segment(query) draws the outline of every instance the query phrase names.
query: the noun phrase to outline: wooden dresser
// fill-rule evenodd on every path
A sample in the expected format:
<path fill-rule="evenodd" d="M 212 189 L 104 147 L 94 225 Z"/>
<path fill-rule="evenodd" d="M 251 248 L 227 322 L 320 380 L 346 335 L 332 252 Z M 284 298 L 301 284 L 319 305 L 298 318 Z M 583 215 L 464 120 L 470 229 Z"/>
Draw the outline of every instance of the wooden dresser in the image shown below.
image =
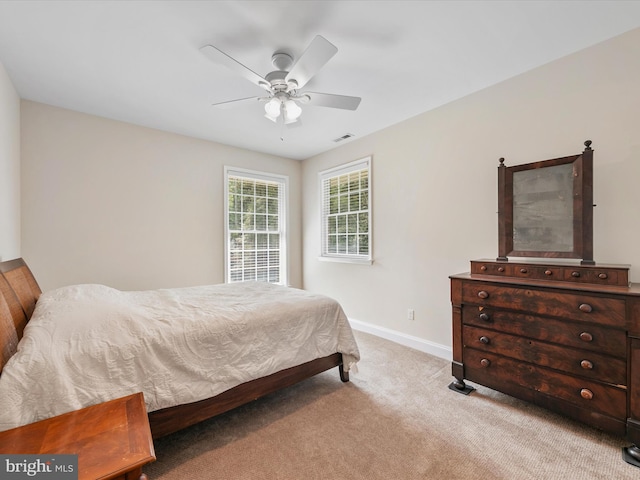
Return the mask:
<path fill-rule="evenodd" d="M 452 373 L 456 379 L 449 388 L 463 392 L 473 390 L 464 383 L 465 379 L 539 405 L 614 434 L 625 435 L 632 443 L 640 445 L 640 284 L 629 284 L 627 265 L 587 265 L 478 260 L 471 262 L 471 272 L 450 276 L 453 325 L 453 352 Z M 640 460 L 640 450 L 633 445 L 624 450 L 632 459 Z"/>

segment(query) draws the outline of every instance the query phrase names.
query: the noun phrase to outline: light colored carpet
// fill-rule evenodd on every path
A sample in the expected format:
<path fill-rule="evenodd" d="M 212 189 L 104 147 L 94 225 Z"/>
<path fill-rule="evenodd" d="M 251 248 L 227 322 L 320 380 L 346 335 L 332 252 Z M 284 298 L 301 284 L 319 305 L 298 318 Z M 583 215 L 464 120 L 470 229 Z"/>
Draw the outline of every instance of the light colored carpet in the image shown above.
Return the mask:
<path fill-rule="evenodd" d="M 621 447 L 628 442 L 483 387 L 466 397 L 446 388 L 452 379 L 449 362 L 368 334 L 356 332 L 362 358 L 349 383 L 342 384 L 336 368 L 209 421 L 155 441 L 157 461 L 144 469 L 151 480 L 200 479 L 258 480 L 367 479 L 401 480 L 420 479 L 478 479 L 482 480 L 571 479 L 640 480 L 640 470 L 622 461 Z"/>

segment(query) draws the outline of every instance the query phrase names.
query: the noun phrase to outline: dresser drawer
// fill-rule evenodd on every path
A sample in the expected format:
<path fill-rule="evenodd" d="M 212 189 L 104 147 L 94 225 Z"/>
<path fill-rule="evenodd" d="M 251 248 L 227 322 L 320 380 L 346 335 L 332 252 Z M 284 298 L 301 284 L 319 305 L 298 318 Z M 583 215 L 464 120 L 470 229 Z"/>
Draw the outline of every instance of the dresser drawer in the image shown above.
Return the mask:
<path fill-rule="evenodd" d="M 586 379 L 560 373 L 550 369 L 500 356 L 490 352 L 477 350 L 466 347 L 464 351 L 464 363 L 465 377 L 471 381 L 500 390 L 502 386 L 512 384 L 537 391 L 556 398 L 620 419 L 626 419 L 626 389 L 603 384 Z"/>
<path fill-rule="evenodd" d="M 471 261 L 471 273 L 474 274 L 490 275 L 501 276 L 513 276 L 513 264 L 500 262 L 501 263 L 491 262 L 487 262 Z"/>
<path fill-rule="evenodd" d="M 628 270 L 615 270 L 595 268 L 565 268 L 563 271 L 563 280 L 581 283 L 585 283 L 605 285 L 609 285 L 628 286 Z"/>
<path fill-rule="evenodd" d="M 620 386 L 626 384 L 626 361 L 618 358 L 613 358 L 590 351 L 571 348 L 527 338 L 475 327 L 465 326 L 463 330 L 463 340 L 464 346 L 498 354 L 552 369 L 595 380 Z"/>
<path fill-rule="evenodd" d="M 560 280 L 563 276 L 563 269 L 558 267 L 525 265 L 514 265 L 513 269 L 514 275 L 512 276 L 519 278 L 528 278 L 548 280 Z"/>
<path fill-rule="evenodd" d="M 622 358 L 626 358 L 627 350 L 627 342 L 626 331 L 593 324 L 588 325 L 584 323 L 568 321 L 492 308 L 472 305 L 462 305 L 462 320 L 465 325 L 471 325 L 482 328 L 486 328 L 516 335 L 520 335 L 544 341 L 597 352 Z"/>
<path fill-rule="evenodd" d="M 526 312 L 530 312 L 545 316 L 551 316 L 587 322 L 591 322 L 626 329 L 625 312 L 625 301 L 619 298 L 603 297 L 578 292 L 570 293 L 557 290 L 548 290 L 523 287 L 515 287 L 481 282 L 469 281 L 462 284 L 462 302 L 466 304 L 473 304 L 483 306 L 491 306 Z"/>

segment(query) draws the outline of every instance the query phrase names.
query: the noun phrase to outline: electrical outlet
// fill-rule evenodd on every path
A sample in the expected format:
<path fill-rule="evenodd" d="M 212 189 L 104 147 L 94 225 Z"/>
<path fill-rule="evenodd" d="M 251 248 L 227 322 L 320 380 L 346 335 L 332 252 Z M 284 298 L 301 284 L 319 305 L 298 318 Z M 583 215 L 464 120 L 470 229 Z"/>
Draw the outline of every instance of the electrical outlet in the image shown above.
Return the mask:
<path fill-rule="evenodd" d="M 412 321 L 415 320 L 415 313 L 414 309 L 409 308 L 407 314 L 407 319 Z"/>

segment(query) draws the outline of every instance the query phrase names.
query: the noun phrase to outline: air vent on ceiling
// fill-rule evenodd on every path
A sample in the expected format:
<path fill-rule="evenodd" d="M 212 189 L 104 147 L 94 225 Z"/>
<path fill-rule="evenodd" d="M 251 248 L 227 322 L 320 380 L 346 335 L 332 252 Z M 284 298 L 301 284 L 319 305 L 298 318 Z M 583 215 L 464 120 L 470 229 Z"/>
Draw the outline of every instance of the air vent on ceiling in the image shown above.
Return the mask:
<path fill-rule="evenodd" d="M 340 137 L 333 140 L 335 143 L 340 142 L 349 138 L 354 137 L 354 134 L 348 133 Z"/>

